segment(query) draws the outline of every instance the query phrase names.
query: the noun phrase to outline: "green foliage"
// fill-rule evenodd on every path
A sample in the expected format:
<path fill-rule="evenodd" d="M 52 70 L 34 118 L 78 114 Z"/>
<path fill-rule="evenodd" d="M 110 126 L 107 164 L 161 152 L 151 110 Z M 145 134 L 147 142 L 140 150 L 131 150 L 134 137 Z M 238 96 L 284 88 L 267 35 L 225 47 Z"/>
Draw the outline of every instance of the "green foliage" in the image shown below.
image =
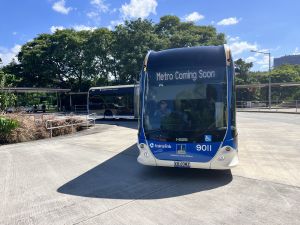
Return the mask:
<path fill-rule="evenodd" d="M 18 121 L 13 119 L 2 117 L 0 117 L 0 135 L 5 135 L 9 134 L 12 130 L 16 129 L 19 125 Z"/>
<path fill-rule="evenodd" d="M 16 96 L 12 93 L 9 93 L 5 91 L 3 91 L 3 88 L 7 87 L 11 87 L 15 80 L 14 76 L 12 75 L 5 74 L 1 69 L 0 72 L 0 112 L 9 106 L 15 105 L 14 104 L 16 100 Z"/>
<path fill-rule="evenodd" d="M 275 68 L 271 73 L 271 79 L 272 83 L 289 82 L 300 82 L 300 66 L 298 65 L 282 65 L 282 66 Z M 272 99 L 275 100 L 299 100 L 299 87 L 278 87 L 274 88 L 273 86 L 272 91 Z"/>
<path fill-rule="evenodd" d="M 113 58 L 118 59 L 116 65 L 116 79 L 121 83 L 133 83 L 135 79 L 137 79 L 140 71 L 142 67 L 142 63 L 146 54 L 150 50 L 159 50 L 165 48 L 164 41 L 160 39 L 158 35 L 155 33 L 154 26 L 151 21 L 138 19 L 134 21 L 126 21 L 124 25 L 120 25 L 116 27 L 115 31 L 113 31 L 114 37 L 115 37 L 113 49 Z"/>
<path fill-rule="evenodd" d="M 18 56 L 19 63 L 13 62 L 0 70 L 0 88 L 13 86 L 70 88 L 74 91 L 86 91 L 91 86 L 97 86 L 132 83 L 138 79 L 144 58 L 149 50 L 161 50 L 171 48 L 206 45 L 220 45 L 225 43 L 225 34 L 217 32 L 216 28 L 212 26 L 200 26 L 190 22 L 182 22 L 177 16 L 167 15 L 160 18 L 158 24 L 148 20 L 139 19 L 128 21 L 121 25 L 116 26 L 113 31 L 106 28 L 99 28 L 92 31 L 76 31 L 72 29 L 58 30 L 52 34 L 41 34 L 32 40 L 23 45 Z M 268 83 L 269 72 L 251 72 L 252 64 L 239 59 L 235 61 L 236 71 L 236 84 Z M 271 75 L 272 82 L 300 82 L 300 66 L 284 65 L 272 70 Z M 248 89 L 238 89 L 237 100 L 260 100 L 267 99 L 268 93 L 266 88 L 250 88 Z M 272 100 L 299 99 L 299 88 L 293 87 L 287 88 L 277 87 L 272 89 Z M 0 110 L 15 103 L 15 94 L 0 92 Z M 35 99 L 31 104 L 37 104 Z"/>
<path fill-rule="evenodd" d="M 237 84 L 247 83 L 249 80 L 249 74 L 250 70 L 253 66 L 253 64 L 252 62 L 248 63 L 243 60 L 241 58 L 235 61 L 235 70 L 237 74 L 237 81 L 236 79 Z"/>
<path fill-rule="evenodd" d="M 198 26 L 191 22 L 181 22 L 178 17 L 174 16 L 167 15 L 160 18 L 160 22 L 155 25 L 155 31 L 164 42 L 166 48 L 189 47 L 193 46 L 206 45 L 220 45 L 225 43 L 225 35 L 222 33 L 217 33 L 215 28 L 211 26 Z"/>
<path fill-rule="evenodd" d="M 98 50 L 99 48 L 95 49 L 90 44 L 90 42 L 92 31 L 83 31 L 77 32 L 73 30 L 60 30 L 62 31 L 57 31 L 53 34 L 43 34 L 23 46 L 18 56 L 18 58 L 21 63 L 23 68 L 22 75 L 25 81 L 35 86 L 58 87 L 67 88 L 71 87 L 74 89 L 80 90 L 83 86 L 84 80 L 89 79 L 98 73 L 97 68 L 97 54 L 91 55 L 91 52 Z M 99 33 L 96 31 L 94 37 Z"/>
<path fill-rule="evenodd" d="M 269 77 L 271 76 L 271 83 L 292 82 L 300 82 L 300 65 L 284 65 L 275 68 L 271 71 L 271 75 L 267 72 L 252 72 L 250 71 L 252 64 L 244 62 L 241 58 L 235 62 L 236 70 L 236 84 L 254 84 L 263 83 L 265 84 L 269 82 Z M 237 101 L 258 100 L 267 100 L 268 96 L 268 92 L 267 88 L 250 88 L 246 89 L 237 89 Z M 289 100 L 299 100 L 300 94 L 299 87 L 272 87 L 272 101 Z"/>
<path fill-rule="evenodd" d="M 139 19 L 131 21 L 125 21 L 125 23 L 116 27 L 112 31 L 105 28 L 101 28 L 90 31 L 76 31 L 71 29 L 59 30 L 52 34 L 41 34 L 21 47 L 18 57 L 19 64 L 14 63 L 5 67 L 7 73 L 15 74 L 18 78 L 22 78 L 18 84 L 19 86 L 42 87 L 51 87 L 70 88 L 75 91 L 85 91 L 92 85 L 122 84 L 133 83 L 138 77 L 145 56 L 149 50 L 161 50 L 169 48 L 180 47 L 204 45 L 219 45 L 225 43 L 224 33 L 218 33 L 214 27 L 210 26 L 199 26 L 189 22 L 181 22 L 179 18 L 175 16 L 165 16 L 160 19 L 159 23 L 155 24 L 152 21 Z"/>

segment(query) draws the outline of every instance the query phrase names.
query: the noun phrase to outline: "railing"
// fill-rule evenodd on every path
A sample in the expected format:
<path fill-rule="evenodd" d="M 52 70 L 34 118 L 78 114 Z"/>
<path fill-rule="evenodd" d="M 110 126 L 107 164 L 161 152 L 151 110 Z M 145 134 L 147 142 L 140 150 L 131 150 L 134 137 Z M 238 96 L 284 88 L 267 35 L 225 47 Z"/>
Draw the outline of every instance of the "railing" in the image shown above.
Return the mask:
<path fill-rule="evenodd" d="M 87 129 L 91 123 L 92 122 L 94 128 L 95 126 L 95 121 L 96 119 L 95 114 L 90 114 L 85 116 L 85 121 L 81 122 L 74 122 L 74 118 L 82 119 L 83 116 L 74 116 L 72 115 L 68 116 L 64 116 L 60 118 L 56 119 L 48 120 L 46 122 L 46 129 L 50 131 L 50 138 L 54 137 L 53 136 L 53 130 L 56 129 L 67 127 L 71 127 L 71 131 L 73 134 L 74 128 L 74 126 L 81 125 L 85 125 Z M 71 119 L 69 124 L 65 124 L 57 126 L 53 126 L 53 122 L 62 121 L 66 121 L 67 119 Z"/>
<path fill-rule="evenodd" d="M 300 100 L 293 100 L 291 101 L 273 101 L 272 100 L 270 108 L 268 101 L 237 101 L 236 103 L 238 111 L 266 111 L 285 112 L 300 113 Z"/>

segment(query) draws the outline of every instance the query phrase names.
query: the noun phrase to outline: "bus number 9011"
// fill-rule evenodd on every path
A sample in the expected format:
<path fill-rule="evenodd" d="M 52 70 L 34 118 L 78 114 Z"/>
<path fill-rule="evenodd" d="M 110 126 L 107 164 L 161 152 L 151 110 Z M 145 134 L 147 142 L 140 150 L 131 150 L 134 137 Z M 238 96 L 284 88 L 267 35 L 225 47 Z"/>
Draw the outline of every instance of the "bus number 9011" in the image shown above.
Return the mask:
<path fill-rule="evenodd" d="M 199 151 L 211 151 L 212 150 L 212 146 L 210 145 L 202 145 L 198 144 L 197 146 L 196 144 L 196 150 Z"/>

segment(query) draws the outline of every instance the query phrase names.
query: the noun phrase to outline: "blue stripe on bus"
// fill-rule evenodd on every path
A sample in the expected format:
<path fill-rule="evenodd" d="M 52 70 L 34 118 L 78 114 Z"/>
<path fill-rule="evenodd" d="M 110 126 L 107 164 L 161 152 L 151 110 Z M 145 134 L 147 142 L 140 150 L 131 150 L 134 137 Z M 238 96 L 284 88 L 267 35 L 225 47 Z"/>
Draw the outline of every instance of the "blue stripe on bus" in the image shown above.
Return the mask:
<path fill-rule="evenodd" d="M 148 144 L 151 151 L 156 158 L 160 160 L 167 160 L 176 161 L 178 160 L 194 162 L 208 162 L 214 157 L 220 146 L 221 142 L 198 143 L 189 143 L 167 142 L 162 142 L 158 141 L 148 140 Z"/>

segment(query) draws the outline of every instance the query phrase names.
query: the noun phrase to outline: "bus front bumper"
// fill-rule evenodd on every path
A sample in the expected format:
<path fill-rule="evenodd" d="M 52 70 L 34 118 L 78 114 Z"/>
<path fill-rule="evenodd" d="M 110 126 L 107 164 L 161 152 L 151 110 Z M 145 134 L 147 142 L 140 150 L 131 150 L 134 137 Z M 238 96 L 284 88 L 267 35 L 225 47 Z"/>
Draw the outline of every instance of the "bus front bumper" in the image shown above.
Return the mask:
<path fill-rule="evenodd" d="M 229 146 L 225 146 L 221 148 L 220 148 L 215 156 L 208 162 L 189 162 L 189 167 L 191 168 L 208 169 L 214 169 L 223 170 L 230 169 L 238 165 L 239 161 L 238 154 L 237 150 L 232 148 Z M 156 166 L 175 167 L 175 161 L 165 160 L 160 160 L 154 157 L 154 156 L 147 145 L 145 144 L 142 145 L 138 144 L 139 151 L 140 153 L 137 159 L 137 161 L 141 164 L 151 166 Z"/>

